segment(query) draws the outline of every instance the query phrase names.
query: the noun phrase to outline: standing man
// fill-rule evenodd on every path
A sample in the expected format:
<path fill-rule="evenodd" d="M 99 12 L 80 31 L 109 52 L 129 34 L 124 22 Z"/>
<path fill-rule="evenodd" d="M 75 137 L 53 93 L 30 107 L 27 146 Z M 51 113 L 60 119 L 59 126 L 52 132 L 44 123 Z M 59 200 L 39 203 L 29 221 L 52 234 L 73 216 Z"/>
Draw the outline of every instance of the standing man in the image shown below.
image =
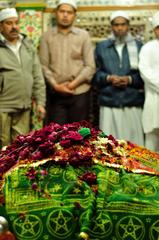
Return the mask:
<path fill-rule="evenodd" d="M 155 39 L 150 41 L 143 46 L 140 53 L 139 70 L 140 68 L 141 75 L 145 83 L 145 100 L 143 112 L 143 119 L 142 117 L 144 131 L 145 133 L 145 145 L 147 148 L 156 152 L 159 152 L 159 52 L 158 54 L 159 48 L 159 12 L 157 12 L 153 17 L 152 22 L 154 33 L 156 38 Z"/>
<path fill-rule="evenodd" d="M 94 83 L 99 87 L 100 120 L 100 127 L 106 134 L 110 134 L 119 139 L 125 139 L 140 145 L 144 144 L 141 116 L 144 99 L 143 82 L 140 76 L 138 68 L 138 55 L 142 44 L 131 35 L 129 31 L 129 17 L 124 11 L 116 11 L 111 15 L 110 22 L 111 20 L 112 35 L 106 40 L 99 43 L 96 48 L 95 52 L 97 71 L 94 77 Z"/>
<path fill-rule="evenodd" d="M 74 0 L 60 0 L 55 11 L 57 26 L 50 29 L 43 36 L 40 46 L 40 58 L 44 74 L 49 87 L 48 99 L 47 106 L 48 122 L 54 121 L 60 124 L 70 123 L 75 121 L 88 120 L 89 116 L 90 87 L 90 83 L 95 70 L 95 66 L 91 41 L 88 32 L 79 28 L 73 27 L 73 23 L 75 19 L 77 7 Z"/>
<path fill-rule="evenodd" d="M 30 129 L 30 113 L 32 98 L 33 96 L 35 98 L 37 106 L 37 112 L 40 118 L 44 118 L 45 114 L 45 85 L 42 73 L 40 64 L 38 60 L 37 55 L 28 39 L 27 39 L 25 35 L 20 34 L 18 15 L 15 8 L 8 8 L 0 11 L 0 148 L 7 145 L 11 143 L 14 138 L 18 135 L 28 133 Z"/>

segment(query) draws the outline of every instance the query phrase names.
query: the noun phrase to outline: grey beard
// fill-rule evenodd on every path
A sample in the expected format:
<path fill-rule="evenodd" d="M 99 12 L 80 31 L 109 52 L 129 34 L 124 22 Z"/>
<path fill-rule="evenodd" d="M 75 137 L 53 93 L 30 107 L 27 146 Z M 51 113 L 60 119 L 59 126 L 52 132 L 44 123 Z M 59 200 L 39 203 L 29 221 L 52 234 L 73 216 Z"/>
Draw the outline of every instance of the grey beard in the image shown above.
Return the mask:
<path fill-rule="evenodd" d="M 119 37 L 121 36 L 117 37 L 116 36 L 115 41 L 116 43 L 121 44 L 126 42 L 126 36 L 123 36 Z"/>

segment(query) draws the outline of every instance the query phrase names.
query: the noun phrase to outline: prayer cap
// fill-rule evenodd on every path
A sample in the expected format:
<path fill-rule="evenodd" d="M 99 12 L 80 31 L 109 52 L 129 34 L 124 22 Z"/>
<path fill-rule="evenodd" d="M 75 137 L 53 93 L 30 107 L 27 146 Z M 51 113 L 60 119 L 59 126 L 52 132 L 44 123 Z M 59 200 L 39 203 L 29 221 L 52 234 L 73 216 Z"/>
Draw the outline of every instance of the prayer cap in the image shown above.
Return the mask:
<path fill-rule="evenodd" d="M 125 11 L 115 11 L 115 13 L 114 11 L 110 17 L 110 21 L 112 22 L 115 18 L 120 17 L 122 17 L 128 20 L 129 20 L 129 17 Z"/>
<path fill-rule="evenodd" d="M 159 26 L 159 12 L 156 12 L 153 17 L 152 20 L 152 25 L 154 29 L 158 26 Z"/>
<path fill-rule="evenodd" d="M 18 17 L 18 16 L 17 12 L 15 8 L 5 8 L 7 9 L 2 9 L 0 12 L 0 22 L 1 22 L 6 19 L 14 17 Z"/>
<path fill-rule="evenodd" d="M 57 3 L 57 7 L 58 7 L 63 4 L 67 4 L 72 6 L 76 11 L 77 7 L 76 2 L 75 0 L 59 0 L 58 5 Z"/>

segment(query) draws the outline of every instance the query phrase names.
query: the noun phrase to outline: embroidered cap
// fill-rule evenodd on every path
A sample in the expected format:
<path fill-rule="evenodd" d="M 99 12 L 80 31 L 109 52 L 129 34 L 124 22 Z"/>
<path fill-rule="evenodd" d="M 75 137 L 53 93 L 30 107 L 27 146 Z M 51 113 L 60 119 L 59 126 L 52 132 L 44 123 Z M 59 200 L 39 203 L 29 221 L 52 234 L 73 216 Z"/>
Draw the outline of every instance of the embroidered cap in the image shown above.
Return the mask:
<path fill-rule="evenodd" d="M 115 11 L 115 13 L 114 11 L 110 17 L 110 21 L 112 22 L 115 18 L 120 17 L 122 17 L 128 20 L 129 20 L 129 17 L 125 11 Z"/>
<path fill-rule="evenodd" d="M 59 0 L 58 5 L 57 3 L 57 7 L 58 7 L 63 4 L 67 4 L 72 6 L 76 11 L 77 7 L 76 2 L 75 0 Z"/>
<path fill-rule="evenodd" d="M 17 12 L 15 8 L 5 8 L 7 9 L 2 9 L 0 12 L 0 22 L 6 19 L 14 17 L 18 17 L 18 16 Z"/>
<path fill-rule="evenodd" d="M 153 28 L 157 28 L 155 27 L 159 26 L 159 12 L 156 12 L 153 17 L 152 20 L 152 24 Z"/>

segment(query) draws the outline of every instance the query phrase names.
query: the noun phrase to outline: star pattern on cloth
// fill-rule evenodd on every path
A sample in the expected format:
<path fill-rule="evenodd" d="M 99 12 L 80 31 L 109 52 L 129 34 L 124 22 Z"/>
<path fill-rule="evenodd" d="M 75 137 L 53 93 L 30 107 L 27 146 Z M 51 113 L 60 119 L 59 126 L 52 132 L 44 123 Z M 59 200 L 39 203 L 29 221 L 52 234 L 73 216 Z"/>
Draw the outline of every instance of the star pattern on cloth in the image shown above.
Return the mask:
<path fill-rule="evenodd" d="M 84 191 L 84 195 L 87 196 L 89 196 L 90 192 L 88 189 Z"/>
<path fill-rule="evenodd" d="M 41 221 L 37 216 L 31 215 L 26 215 L 24 220 L 19 218 L 14 222 L 14 226 L 15 230 L 17 233 L 17 235 L 21 236 L 26 237 L 29 239 L 34 239 L 32 238 L 36 239 L 37 235 L 39 235 L 42 229 L 42 225 Z"/>
<path fill-rule="evenodd" d="M 157 191 L 154 186 L 147 186 L 143 188 L 143 194 L 147 196 L 151 196 L 155 195 Z"/>
<path fill-rule="evenodd" d="M 139 220 L 137 224 L 136 218 L 132 217 L 128 217 L 128 222 L 122 223 L 122 219 L 120 222 L 119 226 L 123 231 L 123 232 L 122 236 L 121 236 L 123 240 L 126 239 L 140 239 L 141 235 L 143 232 L 143 226 Z"/>
<path fill-rule="evenodd" d="M 94 232 L 98 233 L 97 232 L 101 234 L 102 233 L 106 233 L 109 229 L 110 231 L 111 224 L 112 226 L 111 221 L 108 217 L 109 216 L 105 216 L 105 218 L 102 212 L 100 212 L 98 216 L 96 216 L 98 217 L 93 220 L 94 225 L 93 230 L 93 232 Z"/>
<path fill-rule="evenodd" d="M 61 184 L 55 184 L 53 188 L 53 192 L 57 192 L 62 189 L 62 188 Z"/>
<path fill-rule="evenodd" d="M 155 221 L 151 227 L 151 232 L 150 230 L 151 236 L 151 238 L 155 240 L 159 238 L 156 237 L 159 236 L 159 220 L 156 221 L 156 223 Z"/>
<path fill-rule="evenodd" d="M 65 216 L 61 210 L 60 210 L 57 216 L 58 217 L 53 216 L 50 218 L 50 222 L 54 223 L 55 225 L 54 231 L 57 232 L 57 233 L 62 231 L 63 232 L 69 232 L 68 225 L 69 222 L 72 221 L 72 217 L 67 216 L 67 217 Z"/>
<path fill-rule="evenodd" d="M 73 191 L 76 195 L 77 194 L 81 193 L 81 190 L 77 187 L 75 187 Z"/>
<path fill-rule="evenodd" d="M 158 226 L 155 227 L 154 225 L 153 229 L 158 233 L 159 233 L 159 226 L 157 227 Z"/>

